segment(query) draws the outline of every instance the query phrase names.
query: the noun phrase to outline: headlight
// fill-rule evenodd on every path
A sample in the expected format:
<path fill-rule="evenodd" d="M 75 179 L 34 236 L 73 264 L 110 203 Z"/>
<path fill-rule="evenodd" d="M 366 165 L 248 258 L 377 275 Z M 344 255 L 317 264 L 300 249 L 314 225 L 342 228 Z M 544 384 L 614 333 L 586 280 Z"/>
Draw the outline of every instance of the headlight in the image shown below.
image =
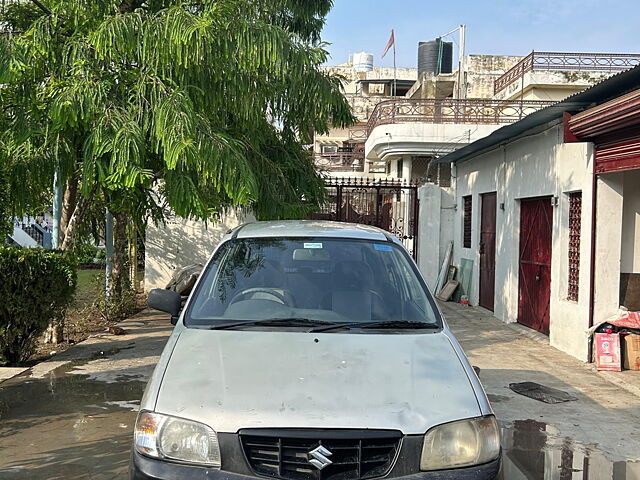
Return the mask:
<path fill-rule="evenodd" d="M 500 452 L 500 444 L 499 433 L 495 417 L 489 416 L 453 422 L 437 426 L 428 431 L 425 435 L 421 459 L 421 470 L 437 470 L 470 466 L 486 463 L 497 458 Z"/>
<path fill-rule="evenodd" d="M 138 416 L 134 435 L 134 444 L 137 451 L 142 454 L 156 458 L 210 466 L 219 468 L 221 464 L 219 447 L 216 433 L 208 426 L 197 422 L 155 413 L 142 411 Z"/>

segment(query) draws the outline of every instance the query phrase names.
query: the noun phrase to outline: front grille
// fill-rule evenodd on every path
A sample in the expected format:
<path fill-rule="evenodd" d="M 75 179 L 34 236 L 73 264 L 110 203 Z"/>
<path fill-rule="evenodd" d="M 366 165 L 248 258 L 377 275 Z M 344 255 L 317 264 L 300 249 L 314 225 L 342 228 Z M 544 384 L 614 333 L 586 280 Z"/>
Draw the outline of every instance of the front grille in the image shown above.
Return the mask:
<path fill-rule="evenodd" d="M 241 441 L 247 459 L 252 469 L 256 474 L 289 480 L 352 480 L 367 479 L 383 476 L 390 470 L 400 446 L 401 433 L 394 431 L 337 431 L 333 433 L 324 431 L 309 431 L 301 430 L 294 433 L 290 431 L 280 432 L 273 430 L 266 433 L 254 432 L 246 433 L 240 432 Z M 321 446 L 331 453 L 325 456 L 332 462 L 320 469 L 309 462 L 315 458 L 309 453 Z M 327 463 L 321 459 L 320 464 Z"/>

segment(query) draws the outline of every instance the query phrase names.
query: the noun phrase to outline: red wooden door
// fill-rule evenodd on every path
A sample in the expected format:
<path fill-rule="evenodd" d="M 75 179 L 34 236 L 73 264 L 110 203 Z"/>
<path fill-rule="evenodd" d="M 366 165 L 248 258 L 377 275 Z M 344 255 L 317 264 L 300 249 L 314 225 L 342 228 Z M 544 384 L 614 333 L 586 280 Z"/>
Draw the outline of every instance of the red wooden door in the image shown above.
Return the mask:
<path fill-rule="evenodd" d="M 495 284 L 495 256 L 496 234 L 496 192 L 481 194 L 481 214 L 480 245 L 479 249 L 480 255 L 480 267 L 479 302 L 480 306 L 492 311 L 494 310 Z"/>
<path fill-rule="evenodd" d="M 553 209 L 550 197 L 521 200 L 520 237 L 519 283 L 519 295 L 518 322 L 543 333 L 549 334 L 549 314 L 551 270 L 552 227 Z"/>

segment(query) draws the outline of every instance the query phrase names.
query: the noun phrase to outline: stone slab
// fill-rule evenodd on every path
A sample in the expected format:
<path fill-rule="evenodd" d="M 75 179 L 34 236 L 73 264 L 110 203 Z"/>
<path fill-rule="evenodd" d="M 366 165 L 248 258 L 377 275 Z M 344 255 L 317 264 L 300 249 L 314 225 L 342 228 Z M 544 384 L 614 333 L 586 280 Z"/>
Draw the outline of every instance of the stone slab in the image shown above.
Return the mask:
<path fill-rule="evenodd" d="M 28 370 L 28 368 L 18 367 L 0 367 L 0 383 L 4 381 L 14 377 Z"/>

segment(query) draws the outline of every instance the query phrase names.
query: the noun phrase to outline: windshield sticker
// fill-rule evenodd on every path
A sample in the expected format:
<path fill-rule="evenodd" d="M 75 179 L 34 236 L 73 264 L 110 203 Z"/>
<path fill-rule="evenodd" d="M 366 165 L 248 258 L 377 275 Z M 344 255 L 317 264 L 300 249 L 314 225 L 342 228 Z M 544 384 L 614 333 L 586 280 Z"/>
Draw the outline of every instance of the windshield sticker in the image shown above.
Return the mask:
<path fill-rule="evenodd" d="M 323 248 L 323 244 L 321 243 L 304 243 L 304 248 L 307 249 L 321 249 Z"/>
<path fill-rule="evenodd" d="M 392 251 L 392 247 L 391 245 L 381 244 L 374 244 L 374 249 L 378 251 Z"/>

